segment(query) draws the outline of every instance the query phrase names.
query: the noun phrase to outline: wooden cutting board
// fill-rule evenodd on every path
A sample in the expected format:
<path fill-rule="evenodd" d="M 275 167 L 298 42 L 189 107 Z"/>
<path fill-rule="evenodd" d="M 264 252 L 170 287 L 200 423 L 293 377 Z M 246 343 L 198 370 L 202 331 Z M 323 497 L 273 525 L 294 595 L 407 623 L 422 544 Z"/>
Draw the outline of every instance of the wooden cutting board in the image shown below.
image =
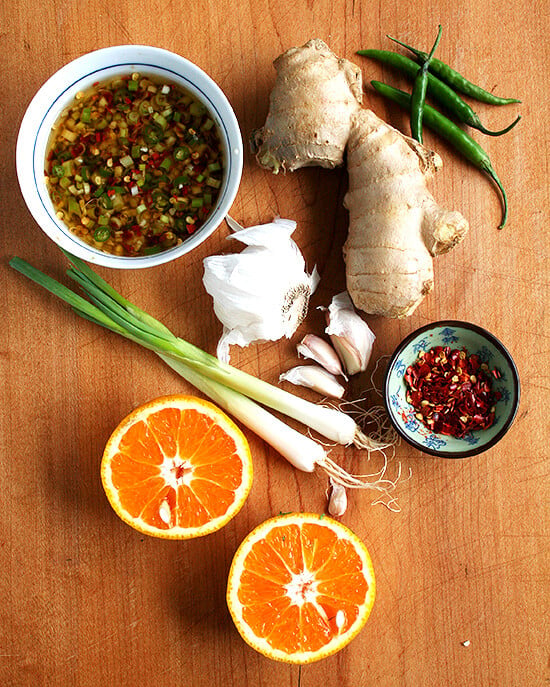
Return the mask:
<path fill-rule="evenodd" d="M 0 9 L 3 82 L 0 159 L 2 330 L 0 546 L 0 683 L 7 686 L 252 686 L 353 687 L 539 686 L 548 683 L 548 557 L 549 217 L 548 186 L 550 83 L 549 3 L 540 1 L 430 2 L 335 0 L 259 2 L 110 2 L 98 0 L 39 3 L 11 0 Z M 17 131 L 27 104 L 43 82 L 65 63 L 94 48 L 126 43 L 149 44 L 176 51 L 203 67 L 224 89 L 235 110 L 245 139 L 264 121 L 274 74 L 271 62 L 283 50 L 320 36 L 337 54 L 359 62 L 367 84 L 372 77 L 405 86 L 397 74 L 353 55 L 359 48 L 391 48 L 386 33 L 419 46 L 431 47 L 439 22 L 444 28 L 438 56 L 494 92 L 519 96 L 523 104 L 496 109 L 481 104 L 477 109 L 486 125 L 500 128 L 521 112 L 522 122 L 502 139 L 476 136 L 489 153 L 510 197 L 510 220 L 499 232 L 500 204 L 491 182 L 460 159 L 449 146 L 427 133 L 425 142 L 440 153 L 445 163 L 432 188 L 437 198 L 469 218 L 470 234 L 457 249 L 436 261 L 436 288 L 411 318 L 399 321 L 367 318 L 377 337 L 374 360 L 390 353 L 404 336 L 427 322 L 446 317 L 480 323 L 499 337 L 513 354 L 521 375 L 522 401 L 514 426 L 496 447 L 473 459 L 450 461 L 431 458 L 401 444 L 395 457 L 412 477 L 397 486 L 400 514 L 372 504 L 370 493 L 353 493 L 343 519 L 369 546 L 377 575 L 377 599 L 366 629 L 340 654 L 302 669 L 268 661 L 244 644 L 233 626 L 224 601 L 229 564 L 239 543 L 254 526 L 280 511 L 325 511 L 327 482 L 323 474 L 299 474 L 248 431 L 255 464 L 255 483 L 244 509 L 226 528 L 206 538 L 180 543 L 144 537 L 117 519 L 102 491 L 98 467 L 105 442 L 118 421 L 136 405 L 163 394 L 192 390 L 151 354 L 85 322 L 9 269 L 7 259 L 17 254 L 61 279 L 66 261 L 32 219 L 19 192 L 14 166 Z M 247 152 L 240 190 L 230 214 L 246 226 L 281 216 L 298 221 L 295 237 L 311 268 L 316 263 L 322 278 L 308 317 L 293 340 L 256 345 L 234 353 L 234 364 L 271 382 L 297 361 L 294 345 L 307 332 L 322 333 L 322 316 L 315 308 L 345 286 L 341 250 L 348 220 L 341 203 L 346 186 L 346 172 L 310 169 L 277 178 L 258 168 Z M 225 224 L 191 255 L 156 269 L 123 272 L 99 270 L 115 287 L 195 344 L 214 352 L 221 329 L 202 284 L 202 259 L 228 249 Z M 331 456 L 357 473 L 379 467 L 354 449 L 334 449 Z M 407 117 L 367 89 L 369 106 L 407 133 Z M 353 385 L 352 396 L 370 383 L 367 374 Z"/>

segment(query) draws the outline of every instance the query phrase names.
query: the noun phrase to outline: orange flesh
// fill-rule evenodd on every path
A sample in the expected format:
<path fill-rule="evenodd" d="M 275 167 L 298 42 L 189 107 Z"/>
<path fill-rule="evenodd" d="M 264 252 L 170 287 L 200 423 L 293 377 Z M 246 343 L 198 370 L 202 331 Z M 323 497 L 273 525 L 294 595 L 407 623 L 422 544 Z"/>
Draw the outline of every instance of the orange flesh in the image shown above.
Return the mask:
<path fill-rule="evenodd" d="M 243 607 L 243 619 L 257 636 L 265 639 L 274 648 L 290 653 L 319 650 L 333 638 L 349 629 L 358 616 L 360 607 L 367 597 L 368 586 L 363 573 L 363 563 L 351 543 L 337 537 L 336 533 L 324 526 L 311 523 L 281 525 L 274 528 L 263 539 L 256 542 L 244 560 L 238 595 Z"/>
<path fill-rule="evenodd" d="M 215 420 L 194 409 L 167 408 L 156 412 L 130 426 L 120 440 L 118 448 L 111 461 L 112 481 L 123 509 L 133 518 L 139 518 L 152 527 L 165 530 L 172 527 L 195 528 L 225 514 L 235 499 L 235 492 L 242 482 L 243 466 L 234 440 L 217 425 Z M 162 518 L 163 502 L 169 507 Z"/>

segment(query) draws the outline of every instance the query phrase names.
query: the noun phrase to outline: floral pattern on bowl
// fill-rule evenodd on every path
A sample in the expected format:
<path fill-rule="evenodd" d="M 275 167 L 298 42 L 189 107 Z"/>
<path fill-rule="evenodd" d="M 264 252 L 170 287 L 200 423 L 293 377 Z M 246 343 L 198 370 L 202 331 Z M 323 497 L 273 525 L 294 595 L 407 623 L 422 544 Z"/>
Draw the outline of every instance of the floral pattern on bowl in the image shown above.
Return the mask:
<path fill-rule="evenodd" d="M 443 321 L 427 325 L 415 331 L 402 342 L 391 357 L 385 376 L 385 403 L 390 418 L 397 432 L 410 444 L 425 453 L 450 458 L 461 458 L 481 453 L 497 443 L 508 430 L 514 420 L 519 403 L 520 387 L 518 372 L 511 356 L 501 342 L 484 329 L 471 323 L 456 321 Z M 493 369 L 497 369 L 501 376 L 493 381 L 493 390 L 501 394 L 496 404 L 495 419 L 491 427 L 484 430 L 470 432 L 460 439 L 442 434 L 436 434 L 416 418 L 414 409 L 406 399 L 406 385 L 404 377 L 407 368 L 415 362 L 419 353 L 438 345 L 467 350 L 468 354 L 476 354 Z"/>

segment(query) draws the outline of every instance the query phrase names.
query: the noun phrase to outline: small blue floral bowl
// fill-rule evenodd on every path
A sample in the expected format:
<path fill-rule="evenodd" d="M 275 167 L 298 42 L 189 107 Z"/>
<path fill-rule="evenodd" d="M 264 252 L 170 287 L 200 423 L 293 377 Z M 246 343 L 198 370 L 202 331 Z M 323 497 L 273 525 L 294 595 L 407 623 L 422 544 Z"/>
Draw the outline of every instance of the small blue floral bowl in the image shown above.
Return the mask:
<path fill-rule="evenodd" d="M 520 397 L 520 387 L 518 371 L 510 354 L 499 340 L 483 328 L 471 323 L 448 320 L 429 324 L 413 332 L 401 343 L 391 357 L 385 376 L 384 391 L 384 400 L 390 419 L 398 434 L 414 447 L 425 453 L 446 458 L 462 458 L 482 453 L 497 443 L 509 429 L 516 415 Z M 434 433 L 417 417 L 415 409 L 406 399 L 407 393 L 405 374 L 408 367 L 415 363 L 420 352 L 427 351 L 437 345 L 461 350 L 465 349 L 468 355 L 475 354 L 494 371 L 492 389 L 501 395 L 495 405 L 495 416 L 493 424 L 486 429 L 470 432 L 461 438 Z"/>

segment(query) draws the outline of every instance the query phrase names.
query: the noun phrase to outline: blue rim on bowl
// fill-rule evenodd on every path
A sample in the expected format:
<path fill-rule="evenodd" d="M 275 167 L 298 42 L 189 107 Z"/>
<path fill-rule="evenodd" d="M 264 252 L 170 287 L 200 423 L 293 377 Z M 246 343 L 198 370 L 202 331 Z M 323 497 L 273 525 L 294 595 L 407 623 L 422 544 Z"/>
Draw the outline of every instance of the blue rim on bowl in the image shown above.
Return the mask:
<path fill-rule="evenodd" d="M 231 106 L 222 90 L 203 70 L 185 58 L 162 48 L 140 45 L 122 45 L 109 47 L 90 52 L 67 64 L 51 76 L 36 93 L 22 119 L 17 142 L 16 161 L 18 179 L 24 199 L 32 215 L 44 232 L 60 246 L 75 255 L 95 264 L 117 268 L 142 268 L 161 264 L 186 254 L 213 233 L 227 215 L 238 191 L 243 168 L 243 145 L 238 122 Z M 174 81 L 188 90 L 206 105 L 220 132 L 226 165 L 222 185 L 216 206 L 201 228 L 178 246 L 151 256 L 128 257 L 109 254 L 87 244 L 71 233 L 68 227 L 57 218 L 44 179 L 44 163 L 51 129 L 63 110 L 74 98 L 77 93 L 90 87 L 96 82 L 134 71 L 148 73 Z"/>
<path fill-rule="evenodd" d="M 426 325 L 414 331 L 401 342 L 391 357 L 385 374 L 384 385 L 384 402 L 392 424 L 399 435 L 411 445 L 424 453 L 440 457 L 463 458 L 479 454 L 494 446 L 510 428 L 516 416 L 520 398 L 520 385 L 518 371 L 510 353 L 496 337 L 480 326 L 467 322 L 452 320 L 444 320 Z M 496 411 L 494 423 L 489 429 L 469 433 L 462 439 L 434 433 L 418 419 L 412 406 L 406 401 L 406 384 L 404 378 L 407 367 L 415 362 L 420 351 L 427 350 L 437 345 L 464 348 L 471 354 L 476 353 L 493 368 L 497 368 L 501 375 L 493 384 L 493 389 L 500 392 L 501 397 L 495 405 Z"/>

